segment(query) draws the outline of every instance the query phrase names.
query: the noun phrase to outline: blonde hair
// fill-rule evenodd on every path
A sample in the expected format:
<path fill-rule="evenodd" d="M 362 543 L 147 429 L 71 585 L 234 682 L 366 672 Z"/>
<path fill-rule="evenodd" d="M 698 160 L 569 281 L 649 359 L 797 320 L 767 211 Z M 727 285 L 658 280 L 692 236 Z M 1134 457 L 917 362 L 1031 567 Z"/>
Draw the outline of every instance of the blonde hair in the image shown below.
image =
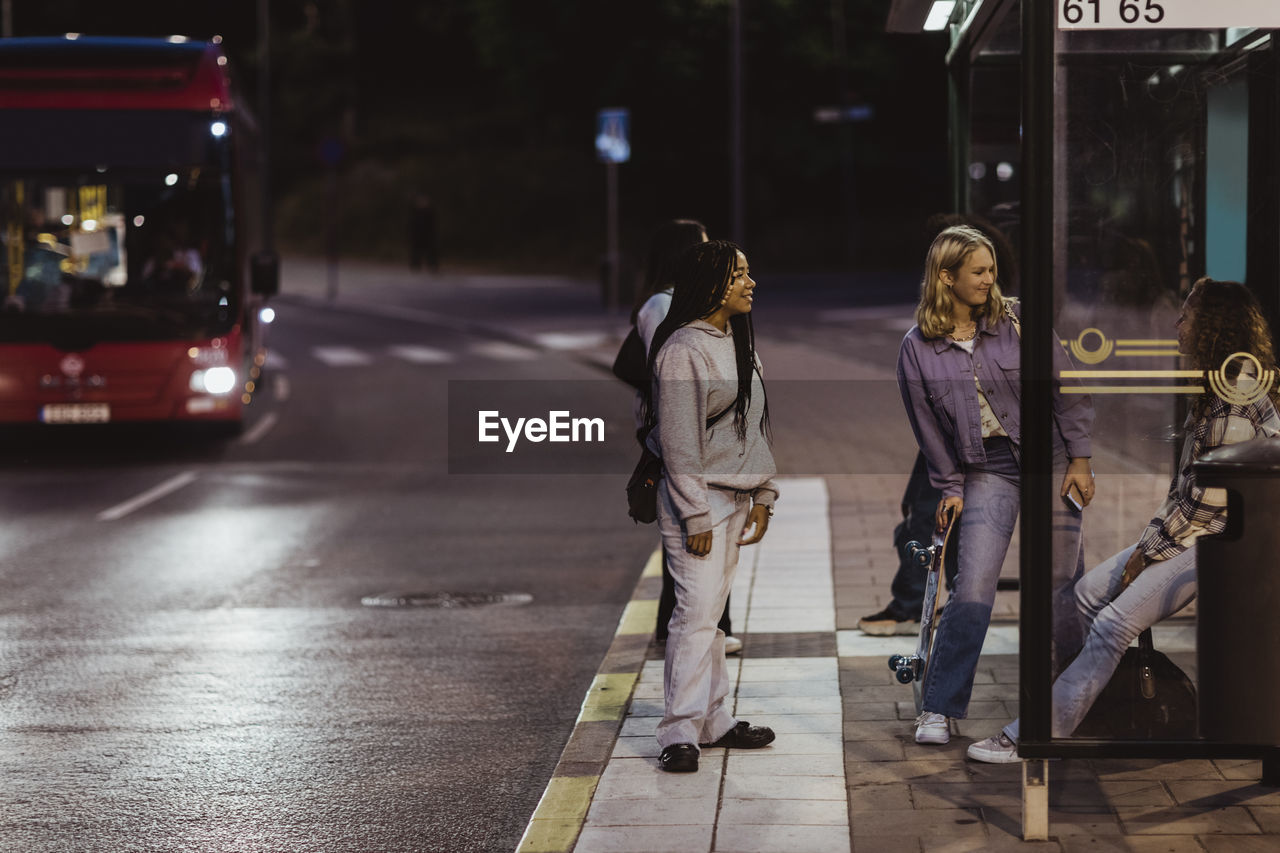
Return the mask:
<path fill-rule="evenodd" d="M 973 252 L 980 248 L 986 249 L 991 255 L 994 273 L 998 276 L 995 248 L 990 239 L 978 229 L 968 226 L 951 226 L 939 233 L 932 243 L 927 254 L 919 304 L 915 312 L 915 321 L 926 339 L 942 337 L 953 331 L 955 326 L 952 316 L 954 301 L 951 291 L 941 279 L 944 270 L 954 275 Z M 973 311 L 974 318 L 987 317 L 989 327 L 999 322 L 1006 315 L 1007 305 L 997 282 L 993 282 L 987 302 Z"/>

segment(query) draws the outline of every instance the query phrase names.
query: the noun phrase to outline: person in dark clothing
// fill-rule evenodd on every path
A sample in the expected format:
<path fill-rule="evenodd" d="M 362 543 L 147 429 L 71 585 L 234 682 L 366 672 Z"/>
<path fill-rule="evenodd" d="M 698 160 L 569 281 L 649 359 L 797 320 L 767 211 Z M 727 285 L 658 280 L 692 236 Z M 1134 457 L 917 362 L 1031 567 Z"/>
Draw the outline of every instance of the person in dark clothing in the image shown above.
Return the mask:
<path fill-rule="evenodd" d="M 413 200 L 410 213 L 410 268 L 415 271 L 420 270 L 424 263 L 429 271 L 433 273 L 438 271 L 439 262 L 438 251 L 436 211 L 430 197 L 423 193 L 417 193 Z"/>
<path fill-rule="evenodd" d="M 893 530 L 893 546 L 899 558 L 899 565 L 891 585 L 892 600 L 883 610 L 860 619 L 856 627 L 866 634 L 876 636 L 913 635 L 919 632 L 928 568 L 911 560 L 906 545 L 913 541 L 929 545 L 934 532 L 936 507 L 941 499 L 941 492 L 930 483 L 923 454 L 918 452 L 901 504 L 903 519 Z M 948 546 L 944 567 L 948 590 L 953 586 L 958 564 L 958 537 L 953 537 Z"/>

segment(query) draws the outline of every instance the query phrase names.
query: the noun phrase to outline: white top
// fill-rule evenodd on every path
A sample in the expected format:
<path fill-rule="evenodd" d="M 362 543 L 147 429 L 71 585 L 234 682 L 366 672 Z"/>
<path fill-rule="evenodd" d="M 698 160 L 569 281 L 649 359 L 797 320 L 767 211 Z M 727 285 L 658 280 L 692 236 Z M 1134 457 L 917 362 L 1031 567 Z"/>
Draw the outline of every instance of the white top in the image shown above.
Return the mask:
<path fill-rule="evenodd" d="M 649 297 L 638 312 L 636 324 L 647 354 L 658 327 L 669 311 L 673 295 L 673 288 L 668 288 Z"/>

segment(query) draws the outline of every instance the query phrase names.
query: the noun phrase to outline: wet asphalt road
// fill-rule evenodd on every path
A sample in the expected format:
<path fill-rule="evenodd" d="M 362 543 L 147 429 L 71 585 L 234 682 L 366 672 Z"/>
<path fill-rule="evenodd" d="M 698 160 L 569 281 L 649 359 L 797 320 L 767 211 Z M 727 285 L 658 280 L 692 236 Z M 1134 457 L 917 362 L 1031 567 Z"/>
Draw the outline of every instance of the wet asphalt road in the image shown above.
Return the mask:
<path fill-rule="evenodd" d="M 618 476 L 450 475 L 445 408 L 450 380 L 534 380 L 579 380 L 592 410 L 625 424 L 631 397 L 620 385 L 563 355 L 481 354 L 492 341 L 423 322 L 283 304 L 272 336 L 273 366 L 242 438 L 223 442 L 190 432 L 117 428 L 5 432 L 0 438 L 0 804 L 0 851 L 513 851 L 544 787 L 652 543 L 650 530 L 624 524 Z M 531 595 L 529 603 L 447 608 L 369 605 L 435 593 Z M 615 433 L 616 467 L 629 467 L 631 447 Z M 330 351 L 321 359 L 317 347 L 347 347 L 347 362 Z"/>

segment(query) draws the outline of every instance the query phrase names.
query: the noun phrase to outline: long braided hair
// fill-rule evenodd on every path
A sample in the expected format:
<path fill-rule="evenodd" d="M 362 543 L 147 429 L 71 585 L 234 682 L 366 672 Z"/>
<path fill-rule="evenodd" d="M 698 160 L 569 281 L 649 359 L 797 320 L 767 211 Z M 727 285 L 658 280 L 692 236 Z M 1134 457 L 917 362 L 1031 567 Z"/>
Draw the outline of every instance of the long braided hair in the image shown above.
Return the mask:
<path fill-rule="evenodd" d="M 662 347 L 676 330 L 694 321 L 708 317 L 719 308 L 733 281 L 733 274 L 741 248 L 729 241 L 715 240 L 692 246 L 678 256 L 671 268 L 674 289 L 672 303 L 666 316 L 655 332 L 648 356 L 649 375 L 654 375 L 657 357 Z M 748 427 L 746 414 L 750 404 L 752 381 L 755 370 L 754 331 L 750 312 L 732 316 L 729 320 L 734 342 L 737 371 L 737 394 L 734 406 L 733 424 L 739 439 L 745 440 Z M 650 387 L 643 393 L 643 409 L 646 426 L 654 426 L 657 414 Z M 771 438 L 767 394 L 759 427 L 764 435 Z"/>

